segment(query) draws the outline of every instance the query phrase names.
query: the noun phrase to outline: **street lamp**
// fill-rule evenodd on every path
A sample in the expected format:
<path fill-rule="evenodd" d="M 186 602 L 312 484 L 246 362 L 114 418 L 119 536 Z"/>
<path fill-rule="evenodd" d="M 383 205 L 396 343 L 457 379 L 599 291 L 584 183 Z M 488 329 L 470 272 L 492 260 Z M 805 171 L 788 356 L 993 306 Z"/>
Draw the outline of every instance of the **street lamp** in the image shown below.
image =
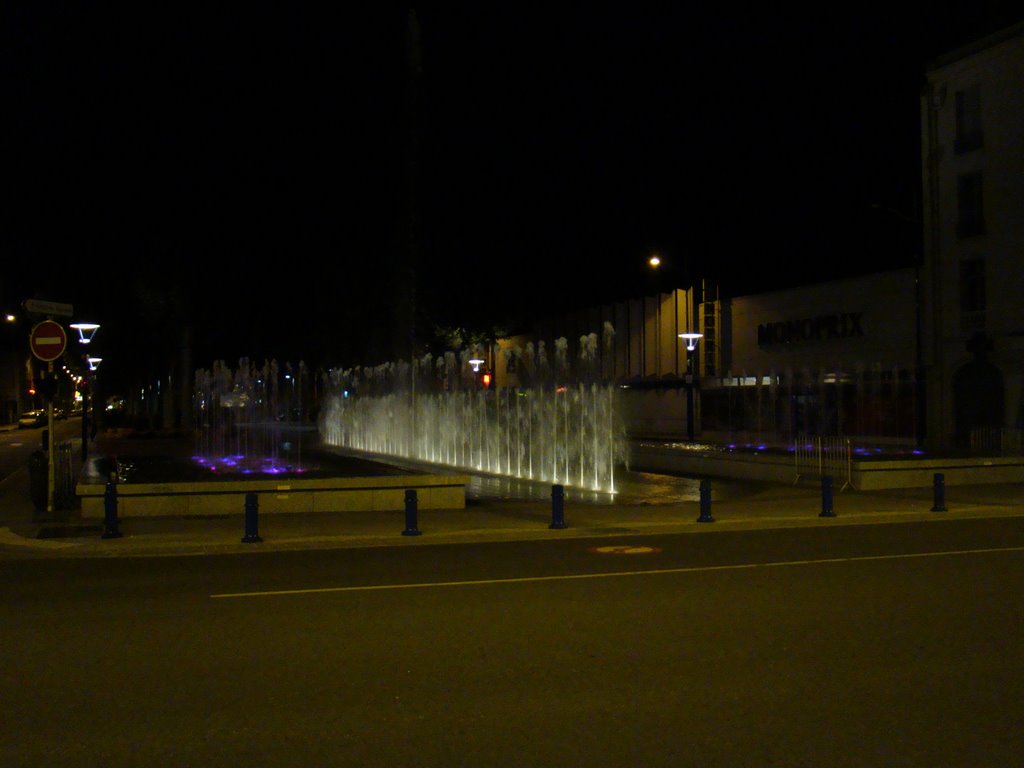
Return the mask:
<path fill-rule="evenodd" d="M 687 396 L 687 438 L 691 443 L 694 439 L 694 379 L 692 354 L 696 349 L 697 343 L 704 334 L 693 332 L 679 333 L 678 336 L 686 342 L 686 366 L 685 385 Z"/>
<path fill-rule="evenodd" d="M 88 455 L 88 428 L 90 404 L 92 396 L 93 380 L 89 373 L 96 370 L 103 358 L 91 357 L 87 354 L 83 354 L 83 359 L 86 363 L 87 369 L 85 378 L 86 386 L 83 397 L 81 447 L 81 457 L 84 465 Z M 79 332 L 79 344 L 88 345 L 99 328 L 99 324 L 83 322 L 69 324 L 69 326 Z"/>
<path fill-rule="evenodd" d="M 653 253 L 646 259 L 646 274 L 645 281 L 647 290 L 656 293 L 661 293 L 666 284 L 669 270 L 659 253 Z"/>
<path fill-rule="evenodd" d="M 93 336 L 100 326 L 98 324 L 90 323 L 73 323 L 68 326 L 78 331 L 79 335 L 79 343 L 84 344 L 89 344 Z"/>
<path fill-rule="evenodd" d="M 699 339 L 703 337 L 703 334 L 690 332 L 678 334 L 679 337 L 685 340 L 687 344 L 687 349 L 689 353 L 696 349 L 696 345 Z M 688 363 L 688 371 L 689 369 L 689 362 Z M 689 354 L 688 357 L 687 355 L 689 361 Z"/>

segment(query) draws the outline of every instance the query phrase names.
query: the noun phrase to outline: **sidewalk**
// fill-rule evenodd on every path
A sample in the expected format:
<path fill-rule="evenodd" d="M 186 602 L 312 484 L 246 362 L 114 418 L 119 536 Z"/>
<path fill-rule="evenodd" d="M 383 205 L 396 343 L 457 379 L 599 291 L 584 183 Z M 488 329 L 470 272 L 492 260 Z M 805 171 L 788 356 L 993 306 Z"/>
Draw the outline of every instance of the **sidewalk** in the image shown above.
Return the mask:
<path fill-rule="evenodd" d="M 720 498 L 712 491 L 709 521 L 699 521 L 702 511 L 699 501 L 624 500 L 597 504 L 573 499 L 573 488 L 566 488 L 563 512 L 564 528 L 551 527 L 556 518 L 550 500 L 467 499 L 466 509 L 419 511 L 409 527 L 405 511 L 265 514 L 257 519 L 258 542 L 242 542 L 247 533 L 244 510 L 226 516 L 194 518 L 132 518 L 119 520 L 115 530 L 121 536 L 104 538 L 104 520 L 79 520 L 72 510 L 65 521 L 37 514 L 29 498 L 27 470 L 23 469 L 0 485 L 0 557 L 100 557 L 190 555 L 380 546 L 424 546 L 433 544 L 596 537 L 622 539 L 645 534 L 687 532 L 706 534 L 733 530 L 947 520 L 974 517 L 1024 516 L 1024 484 L 946 487 L 944 511 L 932 511 L 935 499 L 932 488 L 866 492 L 833 492 L 832 516 L 823 516 L 820 485 L 745 484 Z"/>

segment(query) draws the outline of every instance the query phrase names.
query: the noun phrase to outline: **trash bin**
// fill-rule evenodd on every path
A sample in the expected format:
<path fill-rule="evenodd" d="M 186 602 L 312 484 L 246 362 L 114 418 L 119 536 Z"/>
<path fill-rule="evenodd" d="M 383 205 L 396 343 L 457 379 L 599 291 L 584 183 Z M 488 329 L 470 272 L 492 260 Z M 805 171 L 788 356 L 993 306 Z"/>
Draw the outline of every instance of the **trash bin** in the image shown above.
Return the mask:
<path fill-rule="evenodd" d="M 29 472 L 29 485 L 30 497 L 37 511 L 46 511 L 48 506 L 49 463 L 47 453 L 41 450 L 36 450 L 30 455 L 28 468 Z"/>

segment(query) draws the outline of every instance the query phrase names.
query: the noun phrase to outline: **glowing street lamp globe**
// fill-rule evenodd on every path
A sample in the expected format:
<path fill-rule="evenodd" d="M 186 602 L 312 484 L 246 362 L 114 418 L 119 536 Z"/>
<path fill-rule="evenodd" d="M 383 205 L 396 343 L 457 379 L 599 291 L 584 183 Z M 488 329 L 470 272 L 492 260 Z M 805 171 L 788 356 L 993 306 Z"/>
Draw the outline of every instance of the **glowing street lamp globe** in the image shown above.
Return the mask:
<path fill-rule="evenodd" d="M 79 335 L 79 343 L 84 344 L 89 344 L 91 341 L 93 336 L 100 326 L 94 323 L 73 323 L 68 326 L 78 331 Z"/>
<path fill-rule="evenodd" d="M 687 333 L 681 333 L 677 335 L 686 341 L 688 351 L 692 351 L 696 349 L 696 345 L 699 339 L 702 338 L 703 334 L 689 332 Z"/>

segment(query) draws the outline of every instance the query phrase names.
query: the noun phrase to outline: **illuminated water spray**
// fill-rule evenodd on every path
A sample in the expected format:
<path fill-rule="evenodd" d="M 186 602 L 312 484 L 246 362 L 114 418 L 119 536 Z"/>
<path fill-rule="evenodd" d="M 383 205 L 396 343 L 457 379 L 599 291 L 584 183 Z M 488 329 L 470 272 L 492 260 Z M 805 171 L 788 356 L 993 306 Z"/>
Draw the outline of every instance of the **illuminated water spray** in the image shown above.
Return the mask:
<path fill-rule="evenodd" d="M 218 360 L 210 370 L 202 369 L 195 373 L 193 411 L 195 440 L 193 462 L 220 474 L 301 474 L 308 468 L 303 464 L 303 444 L 312 440 L 312 427 L 305 426 L 307 406 L 304 391 L 309 378 L 302 362 L 294 370 L 290 363 L 280 366 L 274 360 L 257 367 L 244 357 L 234 370 Z"/>
<path fill-rule="evenodd" d="M 320 416 L 320 438 L 327 445 L 490 473 L 609 492 L 615 492 L 615 470 L 625 462 L 625 432 L 618 414 L 616 386 L 597 380 L 597 336 L 582 337 L 578 362 L 569 367 L 565 339 L 556 340 L 554 362 L 549 364 L 543 344 L 504 352 L 508 358 L 514 357 L 520 386 L 495 390 L 481 388 L 469 364 L 472 352 L 417 359 L 413 378 L 409 363 L 331 372 Z"/>

